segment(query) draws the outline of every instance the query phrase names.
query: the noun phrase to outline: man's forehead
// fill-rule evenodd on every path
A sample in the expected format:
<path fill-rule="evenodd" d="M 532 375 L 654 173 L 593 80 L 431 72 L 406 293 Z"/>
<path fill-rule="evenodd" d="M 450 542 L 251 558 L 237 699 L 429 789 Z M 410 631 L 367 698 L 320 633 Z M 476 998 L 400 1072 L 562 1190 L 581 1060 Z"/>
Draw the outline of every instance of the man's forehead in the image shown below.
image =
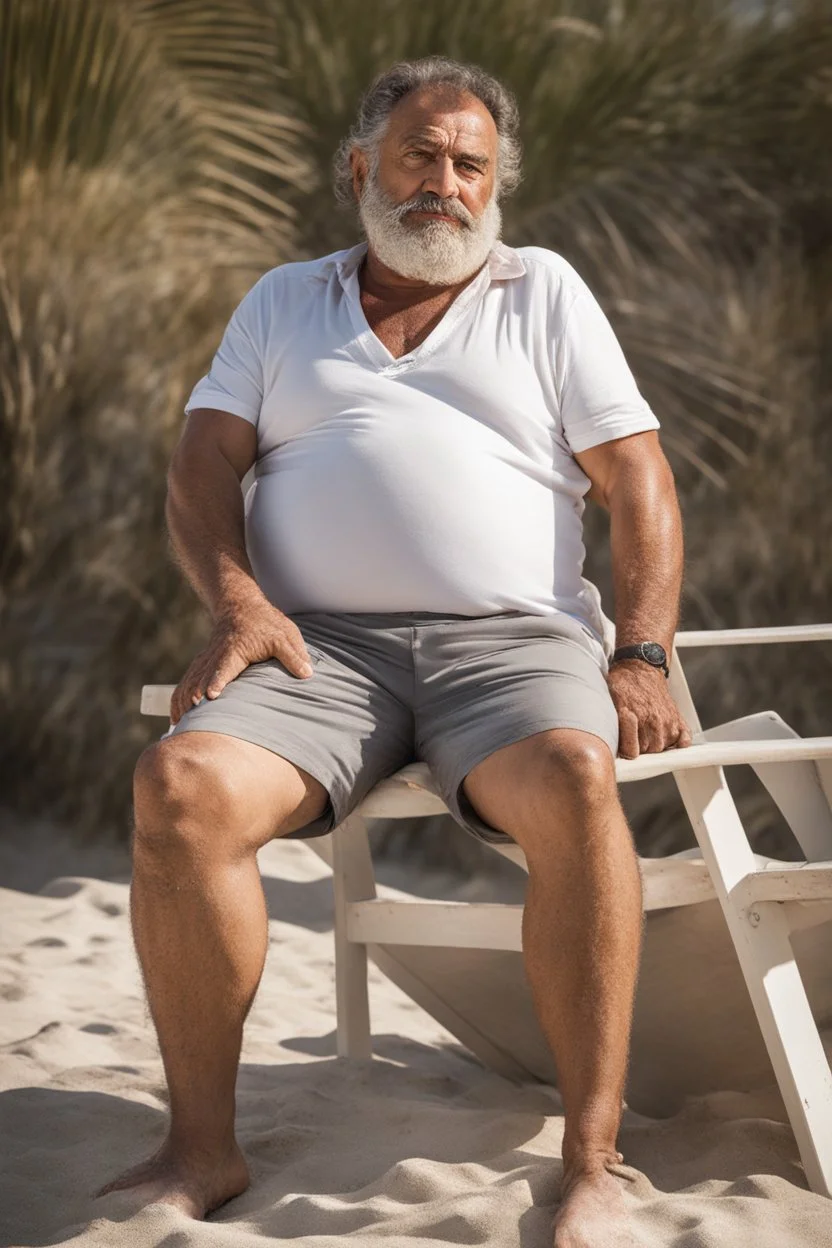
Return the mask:
<path fill-rule="evenodd" d="M 400 101 L 391 114 L 388 134 L 400 141 L 406 142 L 421 139 L 434 143 L 464 140 L 475 142 L 485 151 L 496 141 L 496 128 L 493 118 L 482 102 L 472 97 L 425 95 L 413 93 Z"/>

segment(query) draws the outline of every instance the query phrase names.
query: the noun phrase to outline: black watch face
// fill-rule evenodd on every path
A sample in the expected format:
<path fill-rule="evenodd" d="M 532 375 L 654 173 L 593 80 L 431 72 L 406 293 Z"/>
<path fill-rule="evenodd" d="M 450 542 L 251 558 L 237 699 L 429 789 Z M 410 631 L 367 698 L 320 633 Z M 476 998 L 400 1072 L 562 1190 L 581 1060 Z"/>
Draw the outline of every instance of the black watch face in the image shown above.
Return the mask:
<path fill-rule="evenodd" d="M 663 647 L 659 643 L 651 642 L 642 643 L 642 653 L 645 659 L 654 666 L 663 666 L 666 662 L 666 653 Z"/>

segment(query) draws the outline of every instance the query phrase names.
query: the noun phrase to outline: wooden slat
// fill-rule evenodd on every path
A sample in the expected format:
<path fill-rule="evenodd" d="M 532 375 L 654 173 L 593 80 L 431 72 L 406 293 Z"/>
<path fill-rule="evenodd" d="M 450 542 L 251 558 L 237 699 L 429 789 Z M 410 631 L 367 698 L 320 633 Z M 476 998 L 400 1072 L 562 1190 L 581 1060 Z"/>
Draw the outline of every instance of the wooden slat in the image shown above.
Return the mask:
<path fill-rule="evenodd" d="M 347 905 L 345 913 L 348 941 L 368 943 L 491 949 L 522 951 L 521 928 L 523 908 L 521 904 L 414 900 L 405 902 L 377 899 Z M 644 907 L 647 911 L 692 904 L 715 897 L 714 890 L 702 859 L 669 859 L 640 859 L 643 881 Z"/>
<path fill-rule="evenodd" d="M 768 644 L 782 642 L 802 642 L 832 640 L 832 624 L 813 624 L 815 625 L 680 631 L 675 635 L 674 644 L 677 648 L 687 648 L 750 644 Z"/>
<path fill-rule="evenodd" d="M 141 693 L 140 713 L 144 715 L 159 716 L 169 719 L 170 715 L 170 701 L 176 686 L 172 685 L 143 685 Z"/>
<path fill-rule="evenodd" d="M 715 891 L 704 861 L 699 853 L 695 857 L 678 855 L 652 859 L 638 858 L 642 879 L 643 907 L 645 911 L 661 910 L 672 907 L 689 905 L 714 898 Z"/>
<path fill-rule="evenodd" d="M 731 898 L 738 905 L 747 906 L 759 902 L 782 901 L 832 901 L 832 862 L 805 864 L 780 864 L 776 867 L 757 871 L 745 877 L 732 891 Z"/>
<path fill-rule="evenodd" d="M 372 1058 L 372 1046 L 368 990 L 366 943 L 355 943 L 349 937 L 349 914 L 354 905 L 375 905 L 376 891 L 372 860 L 365 822 L 359 815 L 352 813 L 339 827 L 337 836 L 332 838 L 335 936 L 336 1005 L 338 1018 L 337 1039 L 337 1055 L 361 1059 Z"/>
<path fill-rule="evenodd" d="M 352 903 L 346 909 L 346 928 L 349 941 L 385 944 L 522 951 L 521 929 L 523 905 L 501 903 L 434 902 L 418 899 L 406 902 L 380 900 Z"/>
<path fill-rule="evenodd" d="M 644 754 L 633 760 L 616 759 L 616 774 L 619 784 L 670 773 L 686 771 L 704 767 L 783 762 L 832 757 L 832 736 L 783 740 L 749 740 L 695 743 L 687 748 Z"/>

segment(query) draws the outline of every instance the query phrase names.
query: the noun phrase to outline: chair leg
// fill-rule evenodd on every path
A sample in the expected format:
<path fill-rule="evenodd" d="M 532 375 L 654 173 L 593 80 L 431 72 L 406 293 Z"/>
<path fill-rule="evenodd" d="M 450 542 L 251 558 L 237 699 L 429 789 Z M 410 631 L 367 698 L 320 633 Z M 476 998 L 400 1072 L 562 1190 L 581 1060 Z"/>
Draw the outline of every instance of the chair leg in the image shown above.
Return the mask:
<path fill-rule="evenodd" d="M 351 902 L 374 899 L 376 895 L 372 861 L 365 821 L 360 815 L 352 814 L 332 832 L 333 878 L 335 922 L 335 961 L 337 1036 L 337 1052 L 339 1056 L 361 1059 L 372 1058 L 372 1049 L 368 991 L 368 967 L 366 944 L 349 940 L 346 920 L 347 908 Z"/>
<path fill-rule="evenodd" d="M 791 946 L 789 919 L 781 902 L 741 904 L 733 892 L 737 885 L 756 870 L 753 856 L 733 798 L 720 768 L 705 768 L 692 772 L 676 774 L 675 778 L 717 892 L 803 1163 L 807 1180 L 813 1192 L 832 1197 L 832 1075 Z"/>
<path fill-rule="evenodd" d="M 734 912 L 730 922 L 736 932 L 734 943 L 796 1140 L 810 1189 L 819 1194 L 832 1198 L 832 1075 L 792 949 L 788 921 L 780 902 L 754 903 L 745 913 Z"/>

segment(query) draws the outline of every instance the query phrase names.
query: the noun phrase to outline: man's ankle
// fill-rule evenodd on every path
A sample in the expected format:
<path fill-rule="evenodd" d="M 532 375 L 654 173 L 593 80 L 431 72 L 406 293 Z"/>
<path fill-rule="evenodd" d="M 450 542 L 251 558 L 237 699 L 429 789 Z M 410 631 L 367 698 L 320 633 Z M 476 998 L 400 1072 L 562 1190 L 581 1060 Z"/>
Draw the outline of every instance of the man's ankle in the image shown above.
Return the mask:
<path fill-rule="evenodd" d="M 171 1125 L 162 1149 L 170 1156 L 178 1158 L 200 1166 L 221 1163 L 239 1149 L 233 1130 L 220 1130 L 208 1132 L 204 1129 L 188 1129 Z"/>
<path fill-rule="evenodd" d="M 614 1146 L 583 1142 L 572 1144 L 564 1140 L 562 1150 L 564 1177 L 602 1172 L 610 1165 L 622 1164 L 623 1156 Z"/>

